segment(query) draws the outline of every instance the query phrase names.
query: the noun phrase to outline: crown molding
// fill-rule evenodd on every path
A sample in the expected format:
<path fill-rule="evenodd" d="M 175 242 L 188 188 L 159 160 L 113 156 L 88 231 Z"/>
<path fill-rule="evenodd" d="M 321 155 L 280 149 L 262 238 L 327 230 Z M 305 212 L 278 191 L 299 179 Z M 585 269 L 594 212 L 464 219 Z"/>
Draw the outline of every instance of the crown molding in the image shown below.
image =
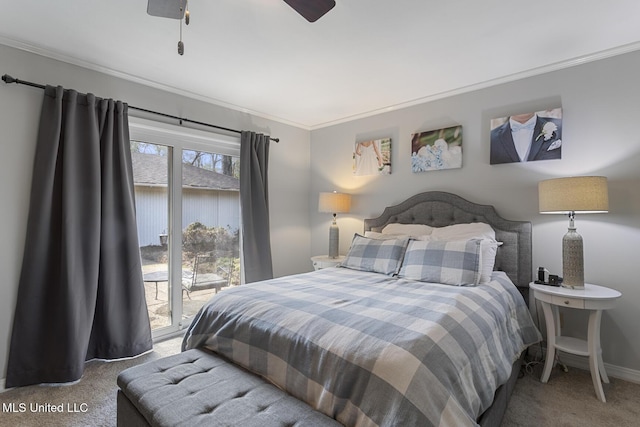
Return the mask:
<path fill-rule="evenodd" d="M 404 102 L 372 110 L 330 121 L 311 125 L 306 125 L 257 111 L 252 110 L 214 98 L 208 97 L 151 80 L 105 67 L 71 56 L 52 50 L 40 47 L 0 35 L 0 43 L 21 50 L 91 70 L 153 88 L 183 96 L 222 107 L 305 130 L 312 131 L 351 121 L 430 102 L 507 83 L 604 59 L 640 50 L 640 42 L 631 43 L 591 54 L 585 55 L 496 78 L 418 98 Z"/>
<path fill-rule="evenodd" d="M 311 126 L 311 130 L 314 130 L 380 114 L 430 102 L 499 85 L 573 67 L 584 64 L 640 50 L 640 42 L 636 42 L 610 49 L 542 66 L 501 77 L 480 82 L 466 86 L 438 93 L 393 105 L 346 117 L 332 121 Z"/>
<path fill-rule="evenodd" d="M 178 88 L 134 75 L 126 73 L 83 60 L 79 58 L 64 54 L 55 50 L 47 49 L 0 35 L 0 44 L 41 56 L 87 69 L 149 87 L 218 106 L 287 125 L 306 130 L 310 130 L 309 126 L 271 115 L 232 104 L 221 100 Z"/>

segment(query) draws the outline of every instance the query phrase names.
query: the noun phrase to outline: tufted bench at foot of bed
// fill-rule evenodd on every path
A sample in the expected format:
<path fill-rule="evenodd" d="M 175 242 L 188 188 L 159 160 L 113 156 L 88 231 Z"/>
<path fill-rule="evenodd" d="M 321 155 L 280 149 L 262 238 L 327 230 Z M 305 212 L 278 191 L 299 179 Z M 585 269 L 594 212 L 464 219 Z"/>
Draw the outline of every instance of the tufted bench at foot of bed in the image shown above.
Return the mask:
<path fill-rule="evenodd" d="M 261 378 L 208 351 L 193 348 L 185 352 L 153 361 L 127 369 L 118 375 L 117 416 L 117 427 L 160 426 L 174 427 L 181 426 L 240 426 L 245 427 L 342 426 L 334 420 L 316 411 L 305 403 L 293 397 Z"/>

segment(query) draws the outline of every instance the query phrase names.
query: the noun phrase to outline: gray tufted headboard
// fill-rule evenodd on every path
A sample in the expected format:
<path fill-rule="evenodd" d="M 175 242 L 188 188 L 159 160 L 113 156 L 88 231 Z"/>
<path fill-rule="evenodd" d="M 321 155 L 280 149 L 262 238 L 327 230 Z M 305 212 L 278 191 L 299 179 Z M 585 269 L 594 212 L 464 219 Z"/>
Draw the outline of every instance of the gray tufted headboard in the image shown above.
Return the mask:
<path fill-rule="evenodd" d="M 388 223 L 423 224 L 435 227 L 441 227 L 460 223 L 483 222 L 489 224 L 495 231 L 497 240 L 504 243 L 498 248 L 494 270 L 503 270 L 520 289 L 528 304 L 528 287 L 532 277 L 532 227 L 530 222 L 506 220 L 498 215 L 493 206 L 473 203 L 457 195 L 445 192 L 433 191 L 418 194 L 397 205 L 385 208 L 380 217 L 364 220 L 365 231 L 379 231 Z"/>

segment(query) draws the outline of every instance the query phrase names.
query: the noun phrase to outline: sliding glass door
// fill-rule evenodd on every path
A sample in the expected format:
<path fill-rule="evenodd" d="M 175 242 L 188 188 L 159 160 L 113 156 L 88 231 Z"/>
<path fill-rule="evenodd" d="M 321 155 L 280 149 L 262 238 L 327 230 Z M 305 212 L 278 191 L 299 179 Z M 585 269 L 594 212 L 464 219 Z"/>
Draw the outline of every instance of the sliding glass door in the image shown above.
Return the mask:
<path fill-rule="evenodd" d="M 146 299 L 152 331 L 172 325 L 170 305 L 171 293 L 169 276 L 170 258 L 168 231 L 171 227 L 169 222 L 171 161 L 173 151 L 172 147 L 139 141 L 131 141 L 131 151 L 135 193 L 136 215 Z"/>
<path fill-rule="evenodd" d="M 240 285 L 239 230 L 240 223 L 239 176 L 239 160 L 237 156 L 222 155 L 212 152 L 184 149 L 182 153 L 182 304 L 183 319 L 195 315 L 202 305 L 216 293 L 230 286 Z"/>
<path fill-rule="evenodd" d="M 209 298 L 227 288 L 240 285 L 240 259 L 239 252 L 240 230 L 239 171 L 239 139 L 137 119 L 130 119 L 131 146 L 140 250 L 148 309 L 154 338 L 170 334 L 188 325 L 190 319 Z"/>

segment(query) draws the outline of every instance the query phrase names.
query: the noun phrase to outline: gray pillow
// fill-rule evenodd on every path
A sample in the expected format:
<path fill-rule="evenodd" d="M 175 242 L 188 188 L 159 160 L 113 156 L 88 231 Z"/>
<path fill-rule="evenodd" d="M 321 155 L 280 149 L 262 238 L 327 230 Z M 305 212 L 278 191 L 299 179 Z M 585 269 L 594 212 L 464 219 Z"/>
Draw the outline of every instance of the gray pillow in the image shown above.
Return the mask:
<path fill-rule="evenodd" d="M 341 264 L 342 267 L 363 271 L 373 272 L 391 275 L 397 274 L 400 268 L 409 239 L 405 238 L 390 239 L 384 240 L 366 238 L 356 233 L 345 259 Z"/>
<path fill-rule="evenodd" d="M 400 272 L 399 277 L 420 281 L 460 286 L 475 286 L 480 282 L 481 262 L 481 239 L 471 239 L 469 240 L 447 241 L 425 241 L 411 240 L 408 245 Z"/>

